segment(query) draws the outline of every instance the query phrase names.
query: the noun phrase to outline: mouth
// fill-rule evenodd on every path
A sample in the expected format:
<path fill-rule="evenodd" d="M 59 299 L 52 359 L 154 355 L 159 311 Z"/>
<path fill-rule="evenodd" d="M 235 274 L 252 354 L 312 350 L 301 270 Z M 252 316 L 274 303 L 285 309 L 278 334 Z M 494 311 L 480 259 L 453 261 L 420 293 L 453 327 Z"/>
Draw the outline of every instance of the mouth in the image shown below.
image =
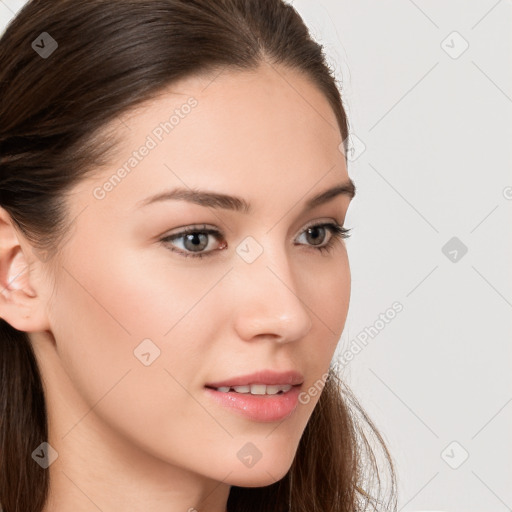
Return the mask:
<path fill-rule="evenodd" d="M 250 374 L 231 378 L 221 381 L 209 383 L 204 386 L 206 393 L 213 402 L 229 411 L 244 416 L 251 421 L 264 422 L 272 422 L 281 421 L 289 417 L 297 408 L 300 391 L 305 379 L 302 374 L 293 370 L 279 372 L 265 369 Z"/>
<path fill-rule="evenodd" d="M 208 389 L 212 389 L 221 393 L 229 393 L 231 392 L 239 394 L 247 394 L 261 396 L 271 396 L 284 394 L 291 390 L 293 386 L 289 384 L 278 384 L 274 385 L 258 384 L 250 384 L 252 385 L 230 386 L 222 386 L 218 387 L 210 386 L 204 386 Z"/>
<path fill-rule="evenodd" d="M 215 405 L 244 418 L 254 422 L 267 423 L 280 422 L 292 416 L 298 405 L 302 384 L 293 385 L 287 384 L 272 385 L 258 384 L 250 384 L 252 385 L 215 387 L 209 386 L 204 387 L 206 393 Z"/>

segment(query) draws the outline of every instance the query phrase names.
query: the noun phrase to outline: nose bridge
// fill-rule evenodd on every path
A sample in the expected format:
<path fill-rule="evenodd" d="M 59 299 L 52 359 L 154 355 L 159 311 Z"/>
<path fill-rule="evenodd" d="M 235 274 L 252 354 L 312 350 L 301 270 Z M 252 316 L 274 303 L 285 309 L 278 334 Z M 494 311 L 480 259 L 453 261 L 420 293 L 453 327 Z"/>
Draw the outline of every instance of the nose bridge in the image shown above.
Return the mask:
<path fill-rule="evenodd" d="M 236 327 L 241 338 L 248 339 L 260 335 L 272 335 L 282 341 L 292 341 L 305 336 L 311 328 L 312 324 L 310 312 L 301 295 L 305 291 L 300 286 L 297 275 L 292 269 L 283 244 L 278 242 L 278 236 L 267 235 L 262 244 L 248 236 L 237 248 L 237 252 L 240 257 L 235 269 L 237 286 Z"/>

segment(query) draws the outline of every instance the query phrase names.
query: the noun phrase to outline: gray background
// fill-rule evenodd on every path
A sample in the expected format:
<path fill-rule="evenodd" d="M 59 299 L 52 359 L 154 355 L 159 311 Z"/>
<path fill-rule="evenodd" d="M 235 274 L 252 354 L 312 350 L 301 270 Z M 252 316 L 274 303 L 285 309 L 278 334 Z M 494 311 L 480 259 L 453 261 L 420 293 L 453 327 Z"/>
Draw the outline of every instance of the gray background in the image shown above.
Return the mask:
<path fill-rule="evenodd" d="M 352 348 L 353 360 L 344 363 L 336 356 L 340 371 L 384 436 L 397 466 L 401 511 L 487 512 L 512 510 L 512 388 L 511 384 L 512 240 L 510 233 L 512 206 L 512 81 L 511 0 L 460 1 L 291 0 L 325 50 L 340 83 L 351 129 L 349 173 L 359 190 L 349 210 L 346 225 L 354 229 L 347 243 L 352 271 L 352 302 L 337 356 Z M 0 0 L 0 31 L 25 2 L 13 0 Z M 404 309 L 385 324 L 377 320 L 397 301 Z M 358 341 L 367 332 L 366 346 Z"/>

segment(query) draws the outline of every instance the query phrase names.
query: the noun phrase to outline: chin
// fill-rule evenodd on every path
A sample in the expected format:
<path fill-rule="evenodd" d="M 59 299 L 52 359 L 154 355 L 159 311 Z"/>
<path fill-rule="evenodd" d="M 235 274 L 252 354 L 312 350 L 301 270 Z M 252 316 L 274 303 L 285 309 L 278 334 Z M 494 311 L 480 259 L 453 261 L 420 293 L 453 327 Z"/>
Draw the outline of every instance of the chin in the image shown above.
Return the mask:
<path fill-rule="evenodd" d="M 240 469 L 240 470 L 230 476 L 229 481 L 230 485 L 241 487 L 263 487 L 271 485 L 285 477 L 290 468 L 291 464 L 285 465 L 263 465 L 261 460 L 257 465 L 251 468 Z"/>

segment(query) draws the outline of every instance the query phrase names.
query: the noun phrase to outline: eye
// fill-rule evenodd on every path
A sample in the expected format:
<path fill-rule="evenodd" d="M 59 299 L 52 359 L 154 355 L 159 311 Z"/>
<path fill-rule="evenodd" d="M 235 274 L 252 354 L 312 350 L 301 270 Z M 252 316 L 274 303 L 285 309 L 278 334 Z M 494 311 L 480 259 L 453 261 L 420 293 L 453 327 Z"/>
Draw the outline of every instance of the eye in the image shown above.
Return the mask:
<path fill-rule="evenodd" d="M 201 252 L 207 248 L 211 249 L 210 238 L 213 234 L 213 238 L 219 240 L 223 237 L 222 233 L 217 230 L 209 228 L 205 226 L 201 227 L 191 226 L 178 233 L 167 236 L 159 240 L 169 247 L 171 251 L 176 252 L 186 257 L 200 257 L 209 256 L 213 253 L 213 249 L 207 252 Z M 174 248 L 171 244 L 173 241 L 182 239 L 182 246 L 178 249 Z M 228 245 L 224 242 L 220 248 L 224 248 Z"/>
<path fill-rule="evenodd" d="M 350 237 L 350 229 L 344 227 L 336 223 L 324 223 L 322 224 L 315 224 L 306 228 L 302 234 L 305 235 L 306 239 L 312 240 L 312 245 L 315 250 L 328 253 L 334 248 L 336 242 L 340 241 L 342 239 L 346 239 Z M 330 234 L 327 243 L 322 244 L 322 240 L 324 240 L 326 232 Z"/>
<path fill-rule="evenodd" d="M 200 258 L 214 255 L 216 251 L 212 247 L 212 238 L 222 242 L 217 249 L 223 249 L 227 247 L 223 234 L 219 231 L 205 226 L 199 227 L 195 226 L 191 226 L 177 233 L 166 236 L 159 240 L 172 251 L 177 253 L 185 257 L 191 257 Z M 335 223 L 324 223 L 310 226 L 303 231 L 300 236 L 305 236 L 307 245 L 311 244 L 312 248 L 320 252 L 329 252 L 334 246 L 337 241 L 348 238 L 351 230 L 343 227 Z M 330 234 L 327 243 L 321 242 L 326 238 L 326 234 Z M 176 241 L 181 242 L 176 249 Z"/>

